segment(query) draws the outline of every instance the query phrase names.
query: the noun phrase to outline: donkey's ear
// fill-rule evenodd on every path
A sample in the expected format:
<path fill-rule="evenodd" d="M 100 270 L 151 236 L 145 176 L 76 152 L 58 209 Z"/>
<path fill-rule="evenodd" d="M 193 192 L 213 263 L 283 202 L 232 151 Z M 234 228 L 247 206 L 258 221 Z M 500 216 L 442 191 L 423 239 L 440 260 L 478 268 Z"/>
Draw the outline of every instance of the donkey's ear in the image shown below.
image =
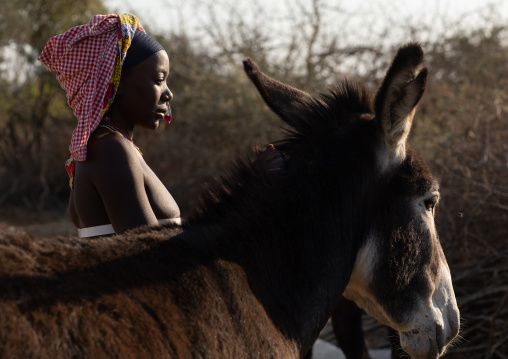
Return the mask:
<path fill-rule="evenodd" d="M 421 46 L 414 43 L 412 43 L 400 48 L 395 56 L 377 93 L 375 99 L 375 113 L 383 132 L 387 151 L 386 155 L 389 164 L 396 164 L 404 160 L 406 153 L 406 148 L 405 144 L 410 131 L 416 107 L 424 91 L 428 71 L 424 66 L 424 55 Z"/>
<path fill-rule="evenodd" d="M 302 91 L 288 85 L 282 83 L 272 78 L 261 72 L 251 59 L 248 58 L 243 61 L 245 72 L 256 87 L 263 99 L 270 108 L 286 122 L 293 127 L 298 127 L 298 119 L 301 117 L 301 109 L 317 101 L 312 96 Z"/>

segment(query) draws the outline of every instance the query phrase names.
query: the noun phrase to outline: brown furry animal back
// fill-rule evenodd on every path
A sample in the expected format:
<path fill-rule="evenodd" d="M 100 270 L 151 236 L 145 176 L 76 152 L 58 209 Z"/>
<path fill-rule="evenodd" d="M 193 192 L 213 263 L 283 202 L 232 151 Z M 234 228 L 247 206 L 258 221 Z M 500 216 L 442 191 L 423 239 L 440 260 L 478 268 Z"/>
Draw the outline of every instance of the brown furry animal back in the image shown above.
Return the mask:
<path fill-rule="evenodd" d="M 178 236 L 180 229 L 148 229 L 144 228 L 124 235 L 94 239 L 63 238 L 33 239 L 25 233 L 0 233 L 0 358 L 108 358 L 112 357 L 133 358 L 241 358 L 258 357 L 263 353 L 276 353 L 280 357 L 295 357 L 295 349 L 276 330 L 259 303 L 249 290 L 244 273 L 236 264 L 212 258 L 209 254 L 189 245 L 189 237 L 183 243 Z M 243 325 L 238 325 L 238 315 L 244 316 Z M 254 334 L 261 332 L 267 333 L 268 339 Z"/>
<path fill-rule="evenodd" d="M 142 318 L 130 318 L 124 315 L 129 307 L 141 305 L 132 300 L 112 300 L 127 283 L 121 280 L 117 281 L 106 280 L 107 273 L 128 274 L 130 269 L 120 265 L 107 265 L 127 256 L 133 256 L 163 242 L 178 230 L 152 231 L 150 235 L 101 238 L 97 239 L 60 238 L 32 239 L 27 233 L 0 233 L 0 326 L 1 358 L 32 357 L 109 357 L 115 341 L 130 339 L 133 346 L 139 345 L 134 328 L 136 321 L 142 326 Z M 154 355 L 162 349 L 150 345 L 149 350 Z M 82 338 L 87 342 L 79 344 Z M 144 328 L 153 336 L 149 328 Z M 113 327 L 121 329 L 116 331 Z"/>

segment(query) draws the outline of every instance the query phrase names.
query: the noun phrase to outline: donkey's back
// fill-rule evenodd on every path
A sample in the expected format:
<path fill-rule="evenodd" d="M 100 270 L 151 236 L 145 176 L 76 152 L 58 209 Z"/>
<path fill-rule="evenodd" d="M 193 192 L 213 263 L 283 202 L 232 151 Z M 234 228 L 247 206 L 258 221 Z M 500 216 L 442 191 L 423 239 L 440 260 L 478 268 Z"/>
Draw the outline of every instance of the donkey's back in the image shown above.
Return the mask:
<path fill-rule="evenodd" d="M 193 247 L 178 237 L 181 229 L 141 229 L 124 235 L 97 239 L 59 238 L 33 239 L 25 233 L 0 233 L 0 341 L 0 358 L 47 358 L 66 357 L 81 358 L 112 357 L 135 358 L 146 357 L 169 358 L 200 358 L 209 357 L 236 358 L 263 357 L 265 353 L 277 353 L 278 357 L 290 358 L 298 356 L 295 347 L 282 337 L 267 317 L 262 307 L 250 290 L 242 269 L 226 261 L 214 260 L 199 248 Z"/>

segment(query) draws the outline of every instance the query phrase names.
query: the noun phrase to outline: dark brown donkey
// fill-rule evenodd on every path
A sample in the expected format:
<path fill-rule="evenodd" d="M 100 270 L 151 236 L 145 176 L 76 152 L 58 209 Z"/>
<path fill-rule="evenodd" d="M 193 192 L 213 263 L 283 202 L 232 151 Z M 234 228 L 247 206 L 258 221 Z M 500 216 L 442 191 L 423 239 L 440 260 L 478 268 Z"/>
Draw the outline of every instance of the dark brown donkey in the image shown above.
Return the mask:
<path fill-rule="evenodd" d="M 414 358 L 438 358 L 458 332 L 459 317 L 448 268 L 434 226 L 434 209 L 439 197 L 437 183 L 419 155 L 406 143 L 415 107 L 423 92 L 427 71 L 423 66 L 423 53 L 418 45 L 401 47 L 391 66 L 373 104 L 366 88 L 346 80 L 319 99 L 264 76 L 249 59 L 244 62 L 245 70 L 267 103 L 290 127 L 288 134 L 278 145 L 286 157 L 286 174 L 274 175 L 253 169 L 247 161 L 238 163 L 229 178 L 221 180 L 204 198 L 201 211 L 182 229 L 175 228 L 138 230 L 124 235 L 90 240 L 58 239 L 32 240 L 27 235 L 2 233 L 0 243 L 0 358 L 86 358 L 298 358 L 306 355 L 332 313 L 342 292 L 384 323 L 399 331 L 403 349 Z"/>

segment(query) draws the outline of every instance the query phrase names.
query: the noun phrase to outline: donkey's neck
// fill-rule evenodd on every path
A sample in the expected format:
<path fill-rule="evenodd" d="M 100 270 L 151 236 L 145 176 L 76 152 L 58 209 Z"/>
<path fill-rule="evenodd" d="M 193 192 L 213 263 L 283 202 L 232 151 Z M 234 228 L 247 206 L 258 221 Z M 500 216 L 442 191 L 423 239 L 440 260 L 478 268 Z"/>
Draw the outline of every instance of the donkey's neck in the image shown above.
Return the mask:
<path fill-rule="evenodd" d="M 332 313 L 349 279 L 356 255 L 355 248 L 348 241 L 352 235 L 345 224 L 345 233 L 339 233 L 326 226 L 341 220 L 325 217 L 334 215 L 333 209 L 327 210 L 326 193 L 320 186 L 294 178 L 253 179 L 245 180 L 238 187 L 228 189 L 229 195 L 220 199 L 214 207 L 206 209 L 220 215 L 210 222 L 206 215 L 201 218 L 205 227 L 203 234 L 214 233 L 208 241 L 221 259 L 237 263 L 245 271 L 249 285 L 254 294 L 263 305 L 274 324 L 288 337 L 306 347 L 312 344 Z"/>

